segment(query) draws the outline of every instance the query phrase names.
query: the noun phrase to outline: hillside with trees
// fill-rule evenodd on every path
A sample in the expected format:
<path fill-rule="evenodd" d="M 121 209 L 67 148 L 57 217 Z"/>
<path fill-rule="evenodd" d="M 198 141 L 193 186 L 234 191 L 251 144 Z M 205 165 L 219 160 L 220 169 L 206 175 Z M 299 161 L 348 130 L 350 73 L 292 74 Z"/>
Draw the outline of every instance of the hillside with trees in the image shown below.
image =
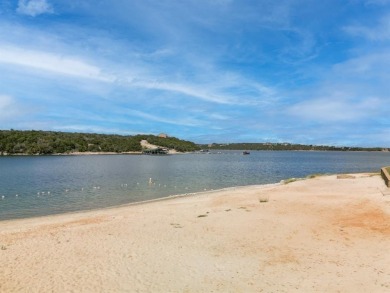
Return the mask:
<path fill-rule="evenodd" d="M 117 153 L 134 152 L 141 152 L 142 150 L 140 143 L 141 140 L 146 139 L 150 143 L 169 148 L 174 149 L 180 152 L 199 150 L 198 146 L 191 142 L 182 140 L 172 137 L 162 138 L 152 135 L 142 135 L 128 136 L 101 134 L 85 133 L 73 133 L 45 131 L 34 131 L 0 130 L 0 155 L 5 155 L 26 154 L 35 155 L 64 154 L 78 152 L 113 152 Z"/>

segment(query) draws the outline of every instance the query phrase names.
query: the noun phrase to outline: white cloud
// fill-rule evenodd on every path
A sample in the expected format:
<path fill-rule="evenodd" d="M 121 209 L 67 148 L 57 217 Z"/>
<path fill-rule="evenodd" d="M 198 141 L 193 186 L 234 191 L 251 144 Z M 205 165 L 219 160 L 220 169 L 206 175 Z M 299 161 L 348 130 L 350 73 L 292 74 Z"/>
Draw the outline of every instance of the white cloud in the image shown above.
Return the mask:
<path fill-rule="evenodd" d="M 389 83 L 390 73 L 388 69 L 390 65 L 390 55 L 386 50 L 378 52 L 374 52 L 367 54 L 362 54 L 356 57 L 350 59 L 342 63 L 335 65 L 329 73 L 327 82 L 323 84 L 322 89 L 323 95 L 333 96 L 339 92 L 343 92 L 345 94 L 342 96 L 350 98 L 355 97 L 363 98 L 376 97 L 385 100 L 389 99 L 390 86 Z"/>
<path fill-rule="evenodd" d="M 367 0 L 366 3 L 366 4 L 371 5 L 385 5 L 390 4 L 390 0 Z"/>
<path fill-rule="evenodd" d="M 94 125 L 73 124 L 70 124 L 66 125 L 51 125 L 51 130 L 61 131 L 72 132 L 81 132 L 92 133 L 90 132 L 99 133 L 115 134 L 126 135 L 134 135 L 139 134 L 144 132 L 140 131 L 128 130 L 123 130 L 116 128 L 105 127 L 101 127 Z M 46 124 L 44 129 L 48 129 L 47 126 Z M 39 128 L 39 127 L 36 129 L 40 129 L 43 127 Z"/>
<path fill-rule="evenodd" d="M 184 119 L 176 118 L 171 118 L 169 119 L 160 117 L 156 115 L 149 114 L 141 111 L 135 110 L 126 110 L 126 113 L 135 116 L 146 119 L 150 121 L 152 121 L 170 124 L 185 126 L 199 126 L 204 123 L 202 122 L 194 119 L 188 118 Z"/>
<path fill-rule="evenodd" d="M 16 118 L 21 111 L 20 107 L 18 107 L 14 98 L 10 96 L 6 95 L 1 95 L 0 93 L 0 121 L 4 121 L 13 120 L 13 118 Z"/>
<path fill-rule="evenodd" d="M 46 1 L 48 0 L 19 0 L 17 9 L 16 11 L 20 14 L 28 15 L 34 17 L 38 15 L 50 13 L 54 13 L 52 6 Z"/>
<path fill-rule="evenodd" d="M 219 70 L 215 70 L 212 72 L 203 73 L 203 78 L 194 82 L 180 81 L 170 81 L 155 79 L 150 75 L 146 74 L 143 79 L 139 78 L 135 79 L 122 80 L 123 83 L 134 87 L 138 87 L 146 89 L 160 90 L 179 94 L 191 97 L 208 102 L 227 105 L 258 105 L 272 100 L 275 93 L 274 89 L 233 74 L 224 73 Z M 213 80 L 212 84 L 209 80 Z"/>
<path fill-rule="evenodd" d="M 233 74 L 222 73 L 217 70 L 212 70 L 207 76 L 208 81 L 196 80 L 193 84 L 185 81 L 170 79 L 169 75 L 161 80 L 160 73 L 152 73 L 159 70 L 152 66 L 135 60 L 131 66 L 131 70 L 128 69 L 111 62 L 111 67 L 106 64 L 92 64 L 84 58 L 79 56 L 75 57 L 62 53 L 54 53 L 43 50 L 37 50 L 18 45 L 0 43 L 0 63 L 9 64 L 16 66 L 28 67 L 40 73 L 39 71 L 52 73 L 77 78 L 83 78 L 100 82 L 111 83 L 117 87 L 132 88 L 137 88 L 166 91 L 181 95 L 182 98 L 191 97 L 208 102 L 229 105 L 237 105 L 258 104 L 261 97 L 274 95 L 274 90 L 257 82 L 254 82 Z M 240 88 L 240 92 L 230 93 L 233 87 Z M 216 80 L 212 84 L 208 80 Z"/>
<path fill-rule="evenodd" d="M 374 41 L 383 41 L 390 40 L 390 14 L 388 14 L 380 19 L 378 24 L 375 26 L 353 25 L 344 27 L 344 31 L 351 35 L 359 37 L 363 37 L 369 40 Z"/>
<path fill-rule="evenodd" d="M 12 103 L 12 98 L 8 96 L 4 95 L 0 95 L 0 113 L 3 114 L 6 112 L 8 106 L 9 107 Z M 3 116 L 2 114 L 1 116 Z"/>
<path fill-rule="evenodd" d="M 338 97 L 334 97 L 330 98 L 320 98 L 302 102 L 292 106 L 286 111 L 291 115 L 303 119 L 321 123 L 344 122 L 354 122 L 371 116 L 380 109 L 381 105 L 380 100 L 376 98 L 370 98 L 360 101 Z"/>
<path fill-rule="evenodd" d="M 209 114 L 206 115 L 211 119 L 220 120 L 227 120 L 231 119 L 231 117 L 223 114 L 217 113 L 211 113 Z"/>
<path fill-rule="evenodd" d="M 194 86 L 176 83 L 164 82 L 159 82 L 147 81 L 145 82 L 141 81 L 139 82 L 135 82 L 131 85 L 144 88 L 155 89 L 167 91 L 174 92 L 190 96 L 195 97 L 202 100 L 223 104 L 235 104 L 239 102 L 232 98 L 227 96 L 223 96 L 216 94 L 209 92 L 211 91 L 199 89 Z"/>
<path fill-rule="evenodd" d="M 102 81 L 112 81 L 111 77 L 103 75 L 98 67 L 91 65 L 84 61 L 79 59 L 67 56 L 64 56 L 47 52 L 22 49 L 11 46 L 0 46 L 0 63 L 6 63 L 16 65 L 29 67 L 54 73 L 97 80 Z"/>

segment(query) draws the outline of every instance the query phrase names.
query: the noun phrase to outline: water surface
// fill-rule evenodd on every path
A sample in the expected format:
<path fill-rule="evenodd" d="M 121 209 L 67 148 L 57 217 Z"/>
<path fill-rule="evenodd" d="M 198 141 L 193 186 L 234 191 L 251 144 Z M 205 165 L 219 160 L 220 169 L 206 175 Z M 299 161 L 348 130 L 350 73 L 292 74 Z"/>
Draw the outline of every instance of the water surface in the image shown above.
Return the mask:
<path fill-rule="evenodd" d="M 106 155 L 86 156 L 32 156 L 0 157 L 0 220 L 30 217 L 106 207 L 164 197 L 170 195 L 189 193 L 235 186 L 274 183 L 286 178 L 297 177 L 305 177 L 310 174 L 327 173 L 378 172 L 381 167 L 390 164 L 390 153 L 380 152 L 305 152 L 283 151 L 252 151 L 250 155 L 245 156 L 239 151 L 225 151 L 219 154 L 194 154 L 167 156 Z M 154 182 L 149 185 L 149 178 Z"/>

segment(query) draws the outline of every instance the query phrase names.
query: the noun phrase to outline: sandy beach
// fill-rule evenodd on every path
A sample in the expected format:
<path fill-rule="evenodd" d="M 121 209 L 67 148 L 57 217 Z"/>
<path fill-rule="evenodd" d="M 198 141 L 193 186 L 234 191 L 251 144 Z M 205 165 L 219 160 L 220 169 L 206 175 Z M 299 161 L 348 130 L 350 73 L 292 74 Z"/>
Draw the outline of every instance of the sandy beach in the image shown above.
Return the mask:
<path fill-rule="evenodd" d="M 87 212 L 0 222 L 0 292 L 390 292 L 390 192 L 379 175 L 365 174 L 354 174 L 350 176 L 322 176 L 311 179 L 276 185 L 240 187 L 147 203 Z"/>

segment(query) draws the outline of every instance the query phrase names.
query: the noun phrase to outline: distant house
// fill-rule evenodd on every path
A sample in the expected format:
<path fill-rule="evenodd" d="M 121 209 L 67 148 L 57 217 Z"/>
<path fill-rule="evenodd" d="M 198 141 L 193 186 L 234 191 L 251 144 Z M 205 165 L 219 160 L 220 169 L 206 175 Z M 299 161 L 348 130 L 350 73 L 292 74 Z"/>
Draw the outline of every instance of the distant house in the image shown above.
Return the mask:
<path fill-rule="evenodd" d="M 158 148 L 151 149 L 147 149 L 143 151 L 143 154 L 154 155 L 167 155 L 168 153 L 168 149 L 164 148 L 162 148 L 158 147 Z"/>
<path fill-rule="evenodd" d="M 158 136 L 158 137 L 163 138 L 168 138 L 168 135 L 164 133 L 160 133 Z"/>

